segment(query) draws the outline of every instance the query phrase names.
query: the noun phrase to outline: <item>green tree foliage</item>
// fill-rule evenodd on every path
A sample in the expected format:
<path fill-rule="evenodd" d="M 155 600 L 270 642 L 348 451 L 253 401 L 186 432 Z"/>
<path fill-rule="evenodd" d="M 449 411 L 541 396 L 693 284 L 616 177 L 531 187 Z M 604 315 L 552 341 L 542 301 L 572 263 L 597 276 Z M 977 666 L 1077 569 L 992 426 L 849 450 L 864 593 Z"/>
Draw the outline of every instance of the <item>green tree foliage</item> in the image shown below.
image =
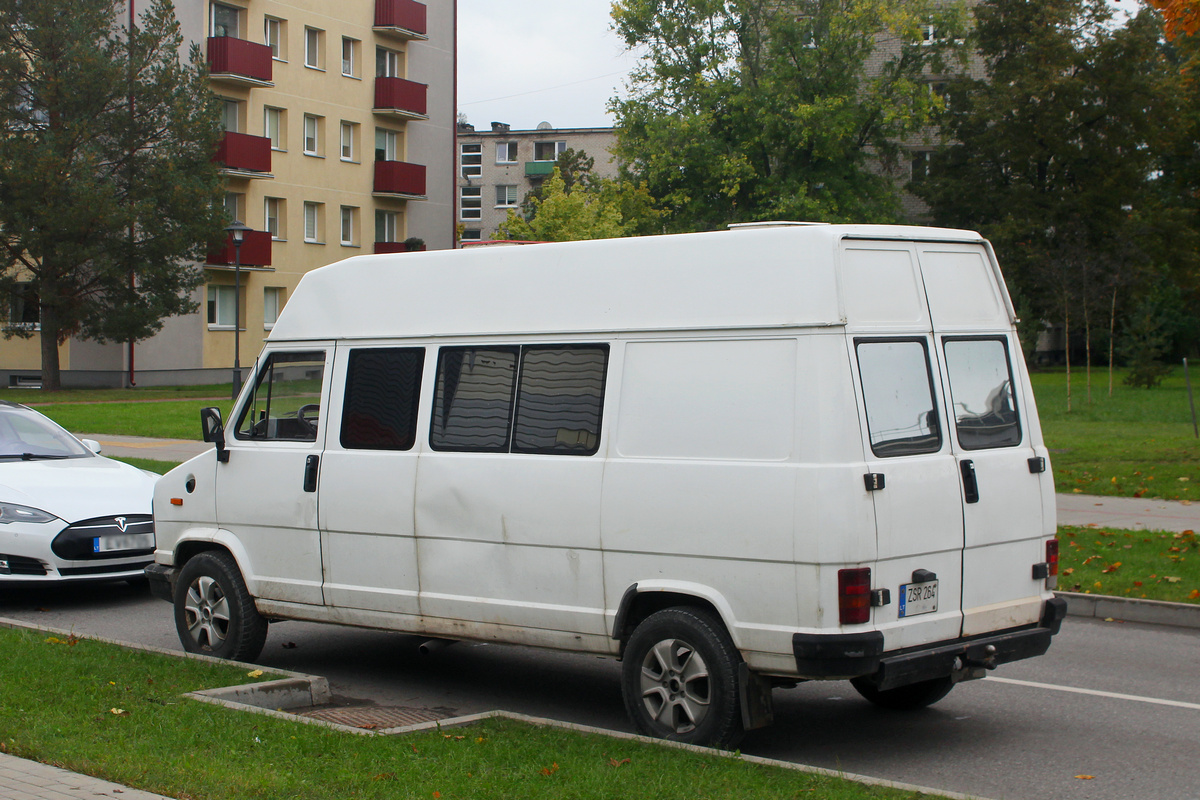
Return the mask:
<path fill-rule="evenodd" d="M 614 26 L 627 45 L 645 53 L 631 77 L 630 96 L 612 103 L 619 134 L 618 156 L 668 212 L 667 227 L 673 230 L 713 229 L 731 222 L 770 219 L 872 222 L 895 221 L 899 215 L 898 193 L 892 181 L 871 168 L 872 160 L 886 167 L 895 166 L 899 140 L 926 127 L 942 102 L 925 80 L 931 70 L 945 70 L 949 57 L 958 55 L 964 14 L 958 6 L 894 0 L 619 0 L 613 4 Z"/>
<path fill-rule="evenodd" d="M 137 341 L 157 332 L 164 317 L 194 311 L 190 293 L 203 280 L 199 269 L 188 264 L 220 237 L 224 221 L 219 204 L 221 180 L 212 159 L 221 134 L 219 105 L 208 88 L 199 48 L 193 47 L 189 64 L 180 61 L 182 38 L 170 0 L 149 0 L 131 33 L 120 0 L 0 0 L 0 224 L 3 259 L 0 263 L 0 297 L 17 292 L 40 303 L 43 388 L 56 389 L 60 383 L 57 346 L 73 335 L 100 341 Z"/>
<path fill-rule="evenodd" d="M 556 165 L 552 175 L 543 182 L 538 196 L 531 195 L 527 200 L 525 217 L 510 211 L 507 220 L 497 228 L 494 238 L 546 242 L 611 238 L 644 233 L 657 217 L 645 188 L 623 182 L 577 176 L 572 189 L 568 189 L 560 167 Z"/>
<path fill-rule="evenodd" d="M 984 59 L 987 76 L 981 80 L 963 79 L 952 84 L 944 129 L 948 144 L 936 157 L 931 178 L 911 188 L 930 204 L 936 223 L 981 230 L 994 243 L 1009 280 L 1041 317 L 1068 324 L 1068 331 L 1083 329 L 1089 346 L 1091 328 L 1112 328 L 1126 298 L 1141 286 L 1154 265 L 1167 264 L 1181 283 L 1195 283 L 1195 243 L 1192 216 L 1166 167 L 1165 153 L 1181 148 L 1182 86 L 1156 17 L 1147 11 L 1124 24 L 1115 24 L 1104 0 L 986 0 L 975 9 L 977 23 L 970 43 Z"/>

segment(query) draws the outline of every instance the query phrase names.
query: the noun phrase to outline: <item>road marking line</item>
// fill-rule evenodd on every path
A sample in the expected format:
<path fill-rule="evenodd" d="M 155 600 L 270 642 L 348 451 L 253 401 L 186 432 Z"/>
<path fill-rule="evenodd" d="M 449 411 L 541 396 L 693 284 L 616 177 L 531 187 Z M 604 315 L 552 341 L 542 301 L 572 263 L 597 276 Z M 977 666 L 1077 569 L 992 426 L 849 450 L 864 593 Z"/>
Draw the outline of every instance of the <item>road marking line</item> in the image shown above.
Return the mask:
<path fill-rule="evenodd" d="M 993 676 L 987 676 L 985 680 L 995 682 L 1080 694 L 1116 699 L 1135 701 L 1145 703 L 1197 710 L 1200 710 L 1200 704 L 1110 692 L 1012 679 Z"/>

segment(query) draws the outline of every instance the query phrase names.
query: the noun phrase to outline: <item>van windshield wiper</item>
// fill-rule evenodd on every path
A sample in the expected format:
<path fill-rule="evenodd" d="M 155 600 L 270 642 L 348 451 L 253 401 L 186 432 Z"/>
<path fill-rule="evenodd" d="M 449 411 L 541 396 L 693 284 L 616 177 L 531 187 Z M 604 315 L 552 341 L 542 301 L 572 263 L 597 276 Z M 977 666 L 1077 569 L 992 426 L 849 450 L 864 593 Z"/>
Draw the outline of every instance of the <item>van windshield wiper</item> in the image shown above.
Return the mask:
<path fill-rule="evenodd" d="M 14 453 L 0 454 L 0 459 L 19 459 L 23 461 L 42 460 L 56 460 L 69 458 L 71 456 L 58 454 L 42 454 L 26 452 L 24 453 Z"/>

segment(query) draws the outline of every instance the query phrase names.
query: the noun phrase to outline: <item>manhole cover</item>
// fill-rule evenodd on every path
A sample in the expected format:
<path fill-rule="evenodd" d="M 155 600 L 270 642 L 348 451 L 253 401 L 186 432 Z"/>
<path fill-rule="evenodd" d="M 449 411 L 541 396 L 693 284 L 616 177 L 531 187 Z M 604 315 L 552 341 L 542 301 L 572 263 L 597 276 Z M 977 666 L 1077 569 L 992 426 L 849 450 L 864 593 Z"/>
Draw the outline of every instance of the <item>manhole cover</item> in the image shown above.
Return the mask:
<path fill-rule="evenodd" d="M 300 712 L 300 715 L 337 724 L 366 729 L 385 729 L 412 725 L 446 718 L 451 715 L 425 708 L 366 706 L 356 707 L 322 708 Z"/>

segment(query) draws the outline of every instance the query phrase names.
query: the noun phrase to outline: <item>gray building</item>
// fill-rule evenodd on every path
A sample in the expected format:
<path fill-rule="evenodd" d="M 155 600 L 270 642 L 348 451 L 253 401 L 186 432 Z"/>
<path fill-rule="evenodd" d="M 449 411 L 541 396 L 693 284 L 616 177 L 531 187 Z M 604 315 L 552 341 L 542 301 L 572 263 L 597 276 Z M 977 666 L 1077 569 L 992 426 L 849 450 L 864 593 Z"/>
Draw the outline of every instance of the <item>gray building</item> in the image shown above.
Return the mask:
<path fill-rule="evenodd" d="M 583 153 L 594 159 L 593 173 L 600 177 L 616 178 L 619 164 L 609 151 L 616 141 L 613 128 L 555 128 L 545 121 L 532 130 L 512 130 L 508 124 L 493 122 L 489 131 L 477 131 L 472 125 L 460 122 L 458 128 L 458 217 L 461 243 L 491 240 L 497 227 L 506 220 L 510 211 L 518 211 L 526 196 L 552 174 L 557 157 L 568 149 Z"/>

